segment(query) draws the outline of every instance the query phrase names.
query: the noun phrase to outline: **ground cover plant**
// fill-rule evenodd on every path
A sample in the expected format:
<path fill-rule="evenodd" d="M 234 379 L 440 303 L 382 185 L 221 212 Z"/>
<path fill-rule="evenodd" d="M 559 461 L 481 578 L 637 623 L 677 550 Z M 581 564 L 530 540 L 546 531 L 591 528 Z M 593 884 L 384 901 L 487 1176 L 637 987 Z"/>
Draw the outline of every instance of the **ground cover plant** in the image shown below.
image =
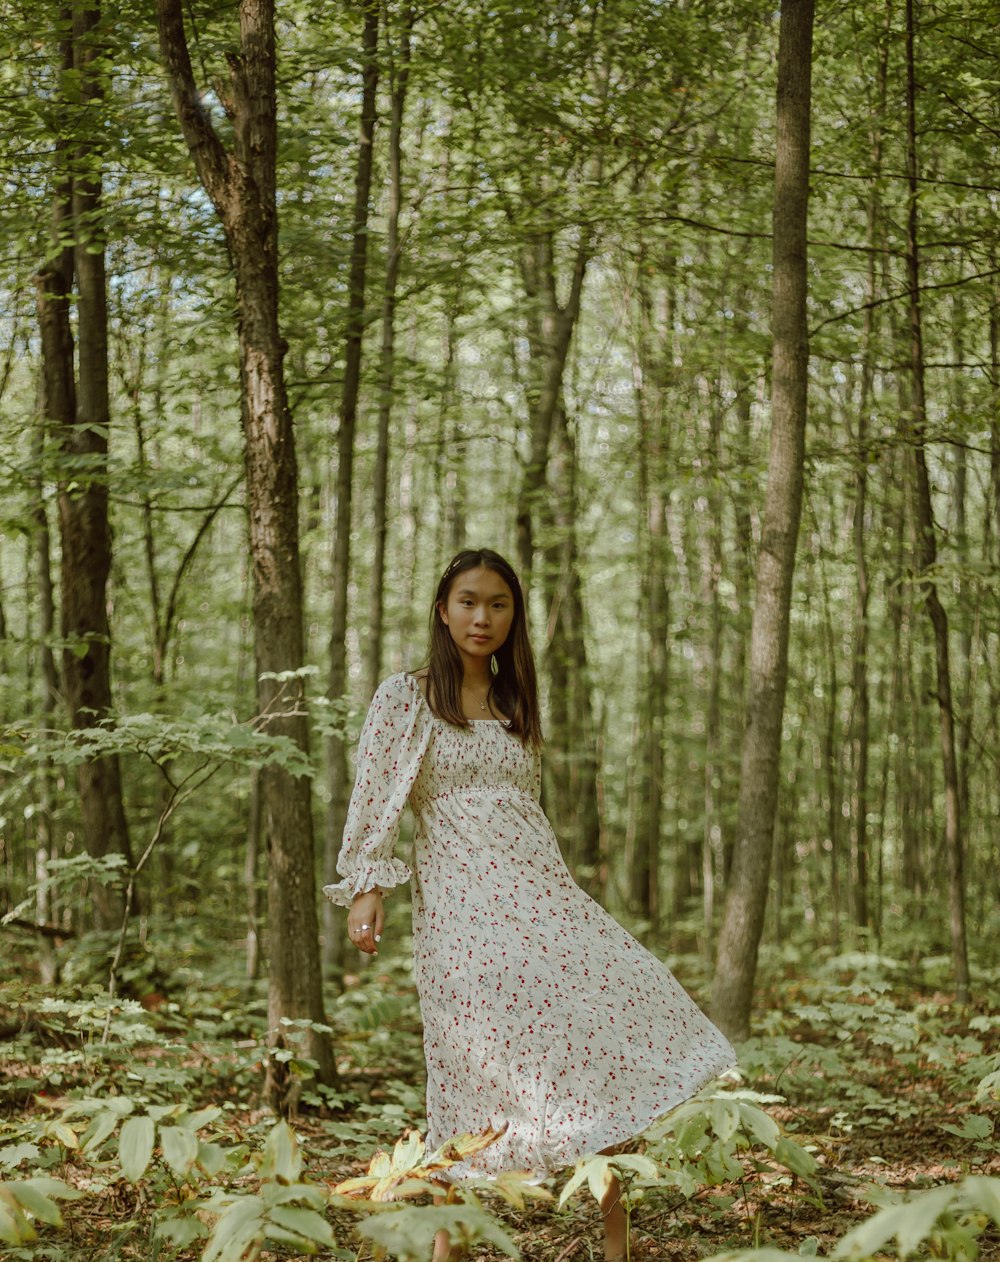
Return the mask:
<path fill-rule="evenodd" d="M 297 1257 L 425 1259 L 439 1226 L 470 1242 L 476 1257 L 566 1262 L 600 1256 L 598 1201 L 610 1168 L 627 1186 L 636 1256 L 682 1262 L 751 1249 L 761 1262 L 772 1256 L 1000 1258 L 1000 1158 L 996 1136 L 1000 1087 L 1000 1004 L 994 979 L 980 978 L 981 1002 L 959 1006 L 939 984 L 947 961 L 912 967 L 888 957 L 858 952 L 828 957 L 806 981 L 786 959 L 769 963 L 755 1037 L 741 1046 L 741 1080 L 716 1084 L 651 1128 L 641 1143 L 611 1158 L 594 1157 L 536 1187 L 516 1175 L 433 1205 L 441 1170 L 490 1136 L 466 1137 L 434 1154 L 424 1150 L 419 1010 L 401 957 L 381 959 L 327 1003 L 341 1056 L 339 1088 L 315 1088 L 304 1052 L 304 1023 L 289 1023 L 282 1045 L 268 1047 L 263 992 L 189 945 L 186 959 L 178 941 L 169 950 L 171 973 L 149 945 L 133 953 L 128 995 L 110 998 L 95 980 L 64 983 L 58 992 L 6 975 L 0 995 L 0 1239 L 10 1260 L 203 1259 L 208 1262 Z M 299 1086 L 292 1116 L 281 1120 L 261 1103 L 266 1058 L 276 1056 Z M 698 962 L 687 958 L 678 967 L 696 978 Z"/>

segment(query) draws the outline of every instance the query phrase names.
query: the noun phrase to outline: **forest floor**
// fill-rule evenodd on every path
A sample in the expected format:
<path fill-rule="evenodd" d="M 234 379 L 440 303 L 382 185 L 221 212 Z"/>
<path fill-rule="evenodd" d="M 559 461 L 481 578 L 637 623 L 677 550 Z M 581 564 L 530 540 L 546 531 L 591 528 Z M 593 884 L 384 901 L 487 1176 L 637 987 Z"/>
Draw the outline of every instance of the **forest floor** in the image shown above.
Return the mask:
<path fill-rule="evenodd" d="M 875 957 L 855 956 L 830 962 L 805 981 L 793 967 L 768 978 L 759 998 L 753 1039 L 740 1048 L 743 1088 L 817 1164 L 811 1186 L 748 1136 L 729 1141 L 744 1174 L 734 1179 L 732 1165 L 693 1190 L 653 1179 L 632 1187 L 633 1257 L 651 1262 L 694 1262 L 726 1251 L 765 1246 L 802 1255 L 828 1255 L 843 1235 L 894 1195 L 960 1181 L 968 1175 L 1000 1175 L 1000 992 L 993 981 L 981 985 L 976 1003 L 967 1005 Z M 8 974 L 0 979 L 0 1181 L 41 1174 L 58 1177 L 87 1195 L 63 1206 L 64 1227 L 39 1225 L 38 1239 L 1 1253 L 12 1262 L 109 1262 L 113 1259 L 197 1259 L 203 1246 L 163 1247 L 149 1230 L 159 1206 L 184 1198 L 184 1181 L 169 1177 L 123 1178 L 114 1135 L 95 1134 L 97 1101 L 119 1098 L 118 1111 L 220 1108 L 210 1135 L 221 1144 L 258 1144 L 275 1121 L 260 1102 L 263 993 L 187 982 L 184 994 L 166 978 L 136 1002 L 118 1007 L 110 1025 L 92 988 L 46 990 Z M 340 1093 L 320 1096 L 305 1089 L 293 1119 L 307 1179 L 326 1189 L 365 1173 L 376 1150 L 388 1151 L 409 1127 L 424 1128 L 419 1012 L 403 966 L 354 977 L 330 1004 L 342 1078 Z M 581 1262 L 602 1257 L 599 1211 L 585 1185 L 559 1208 L 564 1175 L 548 1181 L 552 1199 L 517 1208 L 486 1192 L 481 1198 L 528 1262 Z M 335 1198 L 326 1215 L 344 1252 L 327 1251 L 320 1256 L 374 1257 L 354 1233 L 360 1215 Z M 1000 1260 L 1000 1230 L 987 1224 L 977 1240 L 980 1259 Z M 485 1262 L 506 1256 L 498 1247 L 480 1243 L 472 1255 Z M 262 1260 L 303 1255 L 266 1247 Z"/>

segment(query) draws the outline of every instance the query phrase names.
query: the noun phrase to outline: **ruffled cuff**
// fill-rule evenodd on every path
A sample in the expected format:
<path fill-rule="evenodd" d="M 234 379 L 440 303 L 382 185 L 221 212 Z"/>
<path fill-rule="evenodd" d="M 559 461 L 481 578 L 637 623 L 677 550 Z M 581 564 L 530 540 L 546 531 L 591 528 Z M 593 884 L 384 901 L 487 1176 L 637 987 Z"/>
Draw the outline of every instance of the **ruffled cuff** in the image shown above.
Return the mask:
<path fill-rule="evenodd" d="M 412 875 L 411 869 L 399 859 L 394 858 L 390 860 L 376 861 L 358 868 L 354 873 L 338 883 L 323 886 L 323 894 L 337 906 L 350 907 L 355 896 L 376 889 L 386 894 L 399 885 L 408 882 Z"/>

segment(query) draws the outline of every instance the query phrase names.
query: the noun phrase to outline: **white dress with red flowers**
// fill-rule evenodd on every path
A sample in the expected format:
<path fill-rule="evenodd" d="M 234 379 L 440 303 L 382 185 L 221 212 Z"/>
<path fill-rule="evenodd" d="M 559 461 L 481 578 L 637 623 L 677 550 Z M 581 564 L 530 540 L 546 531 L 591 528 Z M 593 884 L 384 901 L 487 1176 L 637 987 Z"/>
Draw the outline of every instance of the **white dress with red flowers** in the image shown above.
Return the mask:
<path fill-rule="evenodd" d="M 347 907 L 355 894 L 377 887 L 387 891 L 413 876 L 412 899 L 415 979 L 422 1010 L 427 1071 L 428 1146 L 435 1147 L 453 1136 L 506 1126 L 504 1137 L 452 1171 L 452 1177 L 487 1177 L 508 1169 L 546 1173 L 642 1132 L 651 1122 L 736 1062 L 733 1050 L 664 966 L 575 884 L 561 856 L 554 833 L 539 805 L 540 761 L 498 720 L 482 720 L 463 730 L 434 717 L 413 676 L 400 674 L 383 681 L 372 702 L 359 743 L 358 770 L 337 870 L 346 879 L 324 891 L 334 902 Z M 416 814 L 413 872 L 392 853 L 407 800 Z"/>

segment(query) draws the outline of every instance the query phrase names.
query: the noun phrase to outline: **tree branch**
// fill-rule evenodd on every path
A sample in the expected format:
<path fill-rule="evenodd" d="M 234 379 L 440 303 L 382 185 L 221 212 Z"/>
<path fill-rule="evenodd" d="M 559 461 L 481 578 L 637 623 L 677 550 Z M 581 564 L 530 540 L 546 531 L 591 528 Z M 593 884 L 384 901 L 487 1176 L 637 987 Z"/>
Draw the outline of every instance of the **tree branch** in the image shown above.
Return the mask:
<path fill-rule="evenodd" d="M 230 157 L 215 131 L 194 79 L 184 27 L 181 0 L 156 0 L 160 49 L 182 133 L 199 175 L 216 209 L 225 222 L 232 195 L 233 175 L 230 165 Z"/>

